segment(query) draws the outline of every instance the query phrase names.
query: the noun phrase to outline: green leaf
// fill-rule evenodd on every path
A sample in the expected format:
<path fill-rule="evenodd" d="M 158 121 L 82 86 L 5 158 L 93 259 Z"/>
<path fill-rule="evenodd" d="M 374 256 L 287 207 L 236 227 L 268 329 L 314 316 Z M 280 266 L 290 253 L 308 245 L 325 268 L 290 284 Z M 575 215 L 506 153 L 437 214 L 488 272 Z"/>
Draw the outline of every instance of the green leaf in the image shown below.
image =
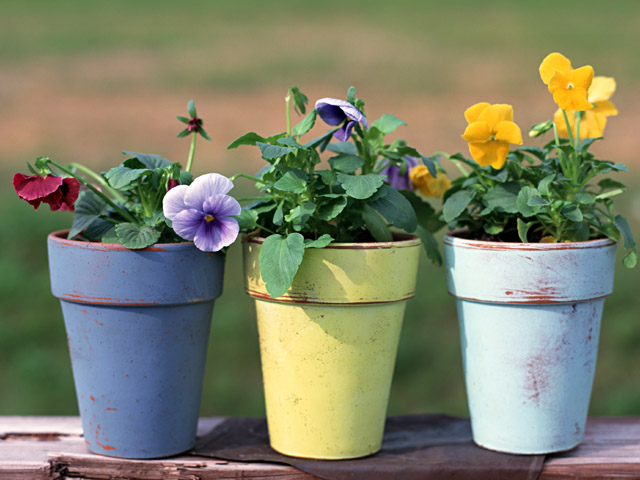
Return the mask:
<path fill-rule="evenodd" d="M 574 222 L 583 222 L 583 215 L 581 211 L 576 204 L 568 204 L 562 208 L 561 212 L 564 217 Z"/>
<path fill-rule="evenodd" d="M 314 240 L 309 239 L 305 239 L 305 248 L 323 248 L 330 244 L 334 239 L 329 234 L 325 234 Z"/>
<path fill-rule="evenodd" d="M 312 109 L 308 115 L 293 128 L 292 134 L 296 136 L 301 136 L 309 132 L 313 127 L 316 121 L 317 113 L 315 109 Z"/>
<path fill-rule="evenodd" d="M 427 229 L 419 225 L 416 230 L 416 233 L 421 240 L 427 256 L 434 264 L 438 265 L 442 265 L 442 258 L 440 253 L 439 246 L 437 241 L 431 232 Z"/>
<path fill-rule="evenodd" d="M 185 129 L 184 129 L 177 134 L 177 138 L 183 138 L 189 135 L 190 134 L 189 130 Z"/>
<path fill-rule="evenodd" d="M 234 149 L 240 146 L 245 145 L 256 145 L 257 142 L 261 142 L 266 143 L 268 139 L 263 137 L 258 134 L 254 132 L 250 132 L 245 134 L 233 141 L 226 149 Z"/>
<path fill-rule="evenodd" d="M 122 167 L 115 167 L 106 172 L 105 177 L 108 181 L 110 186 L 118 190 L 123 189 L 128 186 L 142 176 L 151 174 L 151 170 L 147 168 L 143 169 L 132 169 L 120 166 Z"/>
<path fill-rule="evenodd" d="M 538 192 L 535 188 L 529 186 L 525 186 L 519 191 L 517 198 L 517 202 L 518 212 L 525 217 L 531 217 L 537 213 L 538 209 L 529 205 L 529 200 L 534 197 L 539 197 Z"/>
<path fill-rule="evenodd" d="M 308 148 L 300 144 L 290 137 L 284 137 L 277 140 L 278 144 L 297 149 L 307 150 Z"/>
<path fill-rule="evenodd" d="M 101 241 L 104 243 L 117 243 L 121 244 L 122 240 L 117 236 L 115 225 L 112 224 L 112 227 L 102 236 Z"/>
<path fill-rule="evenodd" d="M 347 198 L 341 195 L 320 206 L 319 205 L 317 213 L 317 218 L 323 221 L 328 221 L 336 217 L 343 211 L 346 206 L 348 202 Z"/>
<path fill-rule="evenodd" d="M 527 200 L 527 204 L 531 207 L 539 207 L 546 206 L 550 204 L 549 202 L 538 195 L 533 195 Z"/>
<path fill-rule="evenodd" d="M 74 207 L 74 219 L 73 224 L 68 234 L 68 238 L 72 239 L 89 226 L 105 212 L 107 205 L 104 200 L 90 190 L 85 190 L 80 192 L 80 193 Z"/>
<path fill-rule="evenodd" d="M 189 118 L 182 116 L 177 116 L 176 118 L 181 122 L 185 124 L 188 124 L 189 122 Z"/>
<path fill-rule="evenodd" d="M 345 190 L 346 194 L 351 197 L 357 199 L 366 199 L 373 195 L 383 183 L 383 177 L 377 174 L 353 175 L 338 173 L 337 178 Z"/>
<path fill-rule="evenodd" d="M 354 86 L 350 86 L 347 92 L 347 99 L 346 97 L 347 102 L 354 104 L 352 103 L 354 103 L 356 99 L 355 95 L 356 93 L 356 89 Z"/>
<path fill-rule="evenodd" d="M 159 155 L 147 154 L 125 151 L 123 151 L 122 154 L 131 156 L 136 158 L 145 165 L 148 169 L 163 168 L 169 167 L 173 164 L 169 160 Z"/>
<path fill-rule="evenodd" d="M 556 174 L 552 174 L 545 177 L 539 182 L 538 187 L 538 192 L 542 195 L 549 196 L 550 194 L 549 185 L 552 183 L 556 176 Z"/>
<path fill-rule="evenodd" d="M 599 181 L 598 184 L 601 188 L 604 192 L 604 190 L 615 189 L 626 189 L 626 186 L 622 183 L 609 178 L 606 178 Z"/>
<path fill-rule="evenodd" d="M 301 193 L 305 191 L 307 187 L 307 181 L 298 174 L 294 173 L 294 171 L 288 171 L 276 182 L 273 184 L 276 189 L 292 193 L 297 194 Z M 300 171 L 303 175 L 305 174 Z"/>
<path fill-rule="evenodd" d="M 337 179 L 336 174 L 334 171 L 330 170 L 320 170 L 315 172 L 320 176 L 322 181 L 325 185 L 329 186 L 333 185 L 336 181 Z"/>
<path fill-rule="evenodd" d="M 258 141 L 256 144 L 260 149 L 262 154 L 262 157 L 267 160 L 281 157 L 293 151 L 293 148 L 274 145 L 263 143 Z"/>
<path fill-rule="evenodd" d="M 306 110 L 306 106 L 308 103 L 308 97 L 301 92 L 297 86 L 291 86 L 290 90 L 292 94 L 294 102 L 294 110 L 298 113 L 305 114 Z"/>
<path fill-rule="evenodd" d="M 406 123 L 400 119 L 390 114 L 385 114 L 377 120 L 373 122 L 372 127 L 376 127 L 379 131 L 386 135 L 396 130 L 399 126 L 406 125 Z"/>
<path fill-rule="evenodd" d="M 388 223 L 409 233 L 413 233 L 417 227 L 417 219 L 416 214 L 410 202 L 401 194 L 395 189 L 387 185 L 382 185 L 378 191 L 382 195 L 373 201 L 368 202 L 368 205 L 372 207 L 386 219 Z"/>
<path fill-rule="evenodd" d="M 192 100 L 191 99 L 188 103 L 188 112 L 191 118 L 196 117 L 197 117 L 197 114 L 194 101 Z"/>
<path fill-rule="evenodd" d="M 332 169 L 345 173 L 352 173 L 362 167 L 364 163 L 364 159 L 354 155 L 342 154 L 335 157 L 330 158 L 328 161 Z"/>
<path fill-rule="evenodd" d="M 623 258 L 623 264 L 628 268 L 635 268 L 637 264 L 638 258 L 638 249 L 639 248 L 635 247 L 629 251 Z"/>
<path fill-rule="evenodd" d="M 517 221 L 517 227 L 518 235 L 520 239 L 523 243 L 528 243 L 527 236 L 528 231 L 533 224 L 535 222 L 524 222 L 522 219 L 518 218 Z"/>
<path fill-rule="evenodd" d="M 254 210 L 247 209 L 243 208 L 240 214 L 233 217 L 238 221 L 240 230 L 250 231 L 256 228 L 258 219 L 258 213 Z"/>
<path fill-rule="evenodd" d="M 388 226 L 381 216 L 372 208 L 369 205 L 365 204 L 362 213 L 362 218 L 367 229 L 377 242 L 391 242 L 393 239 L 391 232 Z"/>
<path fill-rule="evenodd" d="M 101 217 L 97 218 L 84 230 L 83 237 L 91 241 L 101 241 L 102 237 L 110 230 L 115 226 L 112 222 L 108 221 Z"/>
<path fill-rule="evenodd" d="M 184 171 L 180 171 L 179 182 L 179 184 L 184 185 L 190 185 L 193 181 L 193 174 L 190 172 L 186 171 L 182 170 Z"/>
<path fill-rule="evenodd" d="M 622 236 L 624 240 L 624 245 L 625 249 L 631 249 L 637 246 L 636 245 L 634 237 L 628 222 L 625 217 L 621 215 L 617 215 L 614 219 L 614 223 L 616 227 Z"/>
<path fill-rule="evenodd" d="M 581 204 L 585 205 L 590 204 L 595 202 L 595 198 L 591 195 L 587 193 L 583 192 L 579 192 L 574 195 L 574 200 Z"/>
<path fill-rule="evenodd" d="M 445 222 L 449 223 L 461 214 L 474 197 L 474 192 L 467 190 L 460 190 L 452 195 L 444 202 L 442 211 Z"/>
<path fill-rule="evenodd" d="M 276 298 L 284 294 L 290 287 L 304 255 L 304 237 L 298 233 L 292 233 L 285 237 L 278 234 L 271 235 L 266 238 L 260 249 L 259 258 L 260 267 L 262 278 L 266 284 L 266 288 L 272 298 Z"/>
<path fill-rule="evenodd" d="M 141 249 L 152 245 L 157 242 L 160 237 L 161 232 L 155 228 L 147 225 L 141 227 L 131 223 L 121 223 L 116 225 L 116 234 L 126 248 L 133 249 Z"/>
<path fill-rule="evenodd" d="M 299 231 L 303 229 L 306 223 L 310 217 L 315 211 L 316 207 L 315 203 L 311 202 L 306 202 L 301 205 L 296 206 L 288 215 L 285 215 L 284 219 L 288 222 L 292 224 L 294 230 Z"/>
<path fill-rule="evenodd" d="M 511 213 L 518 213 L 518 207 L 517 200 L 520 189 L 518 182 L 509 182 L 504 184 L 500 184 L 491 189 L 484 195 L 483 200 L 486 207 L 492 211 Z"/>
<path fill-rule="evenodd" d="M 283 206 L 283 202 L 279 203 L 273 216 L 273 223 L 278 226 L 282 225 L 284 219 Z"/>
<path fill-rule="evenodd" d="M 209 141 L 211 141 L 211 138 L 202 126 L 199 127 L 198 133 L 205 139 Z"/>
<path fill-rule="evenodd" d="M 327 146 L 331 140 L 332 136 L 339 129 L 331 129 L 320 136 L 310 141 L 305 144 L 306 147 L 314 148 L 318 148 L 322 153 Z"/>
<path fill-rule="evenodd" d="M 400 192 L 410 203 L 416 215 L 418 223 L 422 227 L 432 233 L 436 232 L 446 225 L 446 224 L 439 219 L 439 212 L 437 213 L 431 205 L 420 198 L 413 192 L 404 190 Z"/>
<path fill-rule="evenodd" d="M 328 145 L 327 149 L 332 152 L 337 153 L 343 153 L 349 155 L 357 155 L 357 147 L 353 143 L 349 142 L 336 142 Z"/>

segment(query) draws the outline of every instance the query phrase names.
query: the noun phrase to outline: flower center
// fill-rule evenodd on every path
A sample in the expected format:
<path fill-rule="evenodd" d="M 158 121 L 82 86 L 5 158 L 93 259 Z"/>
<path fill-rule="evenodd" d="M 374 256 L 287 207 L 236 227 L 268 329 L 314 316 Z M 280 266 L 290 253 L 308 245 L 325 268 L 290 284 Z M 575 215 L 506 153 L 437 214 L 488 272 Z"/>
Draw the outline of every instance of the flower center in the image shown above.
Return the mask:
<path fill-rule="evenodd" d="M 573 89 L 574 87 L 574 86 L 570 81 L 567 86 L 568 89 Z"/>
<path fill-rule="evenodd" d="M 207 214 L 206 216 L 205 214 L 205 218 L 206 222 L 210 222 L 214 220 L 214 216 L 210 214 Z"/>

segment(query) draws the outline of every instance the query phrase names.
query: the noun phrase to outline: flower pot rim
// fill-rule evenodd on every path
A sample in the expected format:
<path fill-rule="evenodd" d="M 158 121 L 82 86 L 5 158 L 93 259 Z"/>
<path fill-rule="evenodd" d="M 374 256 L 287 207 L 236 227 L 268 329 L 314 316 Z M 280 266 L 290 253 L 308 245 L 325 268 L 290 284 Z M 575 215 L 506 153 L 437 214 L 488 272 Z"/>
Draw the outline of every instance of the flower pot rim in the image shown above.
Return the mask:
<path fill-rule="evenodd" d="M 617 243 L 607 237 L 579 242 L 546 243 L 501 242 L 469 239 L 460 236 L 466 233 L 468 229 L 458 229 L 445 233 L 444 244 L 448 246 L 481 250 L 505 251 L 514 250 L 544 251 L 597 248 L 609 247 Z"/>
<path fill-rule="evenodd" d="M 55 231 L 48 235 L 48 239 L 53 242 L 63 245 L 92 250 L 107 251 L 126 251 L 139 252 L 162 251 L 179 251 L 179 250 L 195 248 L 193 242 L 165 243 L 158 243 L 142 249 L 130 249 L 118 243 L 97 242 L 67 239 L 66 237 L 70 229 Z"/>
<path fill-rule="evenodd" d="M 400 233 L 394 233 L 393 235 L 396 240 L 389 242 L 356 242 L 346 243 L 334 242 L 320 249 L 352 250 L 375 249 L 383 249 L 396 248 L 413 247 L 421 244 L 420 238 L 412 234 Z M 245 242 L 257 244 L 262 244 L 266 238 L 264 237 L 244 235 L 242 239 L 243 244 Z"/>

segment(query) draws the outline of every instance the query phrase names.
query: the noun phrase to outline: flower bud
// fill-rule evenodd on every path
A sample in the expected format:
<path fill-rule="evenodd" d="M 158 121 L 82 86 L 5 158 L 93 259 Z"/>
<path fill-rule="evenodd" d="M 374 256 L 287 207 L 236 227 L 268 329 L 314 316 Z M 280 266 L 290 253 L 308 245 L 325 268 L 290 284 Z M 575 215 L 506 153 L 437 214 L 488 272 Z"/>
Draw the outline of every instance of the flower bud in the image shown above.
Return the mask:
<path fill-rule="evenodd" d="M 533 126 L 529 132 L 529 137 L 533 138 L 541 135 L 545 133 L 553 128 L 553 123 L 551 120 L 539 123 Z"/>

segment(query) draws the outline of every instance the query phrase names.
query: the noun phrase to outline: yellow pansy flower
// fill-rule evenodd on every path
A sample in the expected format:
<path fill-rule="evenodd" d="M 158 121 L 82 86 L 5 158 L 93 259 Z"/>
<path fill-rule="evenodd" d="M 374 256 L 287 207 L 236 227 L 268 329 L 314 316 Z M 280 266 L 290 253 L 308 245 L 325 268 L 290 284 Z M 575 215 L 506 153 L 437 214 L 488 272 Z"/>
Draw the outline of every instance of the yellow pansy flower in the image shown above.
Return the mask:
<path fill-rule="evenodd" d="M 580 125 L 580 139 L 602 137 L 607 120 L 607 116 L 616 116 L 618 112 L 613 103 L 609 101 L 616 88 L 616 83 L 613 77 L 609 77 L 598 76 L 593 79 L 591 86 L 588 91 L 588 101 L 594 105 L 593 110 L 585 111 L 583 114 Z M 559 135 L 567 137 L 568 131 L 562 110 L 556 110 L 553 121 L 556 124 Z M 575 114 L 569 111 L 567 115 L 574 138 L 576 134 L 576 125 Z"/>
<path fill-rule="evenodd" d="M 409 176 L 413 184 L 423 196 L 436 197 L 442 197 L 449 187 L 451 183 L 444 174 L 440 173 L 434 178 L 425 165 L 419 165 L 411 169 Z"/>
<path fill-rule="evenodd" d="M 513 121 L 513 109 L 511 105 L 503 104 L 492 105 L 483 101 L 468 108 L 464 115 L 469 124 L 461 137 L 469 143 L 469 150 L 473 159 L 483 167 L 489 165 L 496 169 L 502 168 L 509 152 L 509 144 L 521 145 L 523 142 L 520 128 Z"/>
<path fill-rule="evenodd" d="M 564 110 L 568 110 L 585 111 L 594 108 L 588 100 L 587 92 L 592 82 L 594 72 L 592 67 L 588 65 L 575 69 L 572 68 L 570 60 L 560 53 L 554 52 L 544 58 L 539 68 L 540 75 L 542 80 L 548 87 L 549 92 L 553 94 L 554 100 L 559 107 Z"/>

